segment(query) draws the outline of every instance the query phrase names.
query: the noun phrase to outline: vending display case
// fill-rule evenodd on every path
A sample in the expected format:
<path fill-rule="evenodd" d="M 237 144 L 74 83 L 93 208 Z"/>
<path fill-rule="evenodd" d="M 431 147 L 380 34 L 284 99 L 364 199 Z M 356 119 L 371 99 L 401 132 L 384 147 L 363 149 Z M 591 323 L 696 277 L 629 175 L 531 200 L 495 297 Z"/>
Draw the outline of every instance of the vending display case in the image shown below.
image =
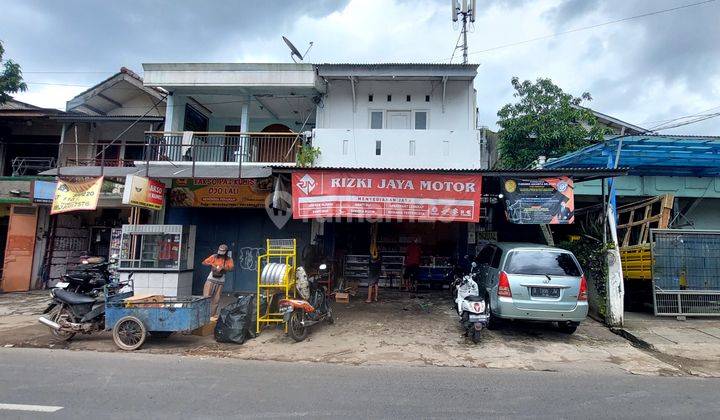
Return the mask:
<path fill-rule="evenodd" d="M 168 296 L 186 296 L 191 294 L 192 286 L 195 236 L 195 226 L 183 225 L 123 225 L 120 244 L 119 272 L 122 279 L 126 279 L 130 272 L 134 273 L 133 278 L 136 294 L 162 294 Z"/>

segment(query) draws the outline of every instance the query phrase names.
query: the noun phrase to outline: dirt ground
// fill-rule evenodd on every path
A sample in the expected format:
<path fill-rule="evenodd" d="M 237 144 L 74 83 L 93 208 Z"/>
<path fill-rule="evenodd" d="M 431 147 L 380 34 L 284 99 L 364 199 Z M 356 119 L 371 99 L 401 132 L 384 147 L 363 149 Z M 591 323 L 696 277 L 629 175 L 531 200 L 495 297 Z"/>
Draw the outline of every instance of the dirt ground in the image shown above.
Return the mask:
<path fill-rule="evenodd" d="M 512 323 L 497 331 L 485 331 L 483 341 L 477 345 L 462 336 L 457 316 L 451 307 L 451 302 L 444 294 L 412 295 L 384 292 L 379 303 L 365 304 L 361 296 L 354 297 L 349 304 L 334 304 L 335 325 L 320 324 L 313 328 L 308 340 L 297 344 L 278 327 L 266 327 L 258 337 L 240 345 L 216 343 L 212 336 L 201 337 L 187 334 L 176 334 L 166 339 L 149 339 L 138 352 L 177 354 L 191 356 L 303 362 L 326 362 L 359 365 L 384 365 L 399 364 L 421 366 L 456 366 L 555 371 L 570 369 L 590 372 L 611 369 L 650 375 L 682 375 L 686 372 L 635 347 L 597 322 L 588 318 L 573 335 L 562 334 L 549 325 L 529 323 Z M 27 305 L 21 315 L 0 315 L 0 346 L 63 348 L 74 350 L 118 351 L 109 333 L 77 336 L 69 343 L 54 341 L 48 329 L 36 322 L 37 314 L 27 315 L 45 306 L 43 299 L 32 297 L 32 311 Z M 14 325 L 5 318 L 23 317 L 24 322 Z"/>

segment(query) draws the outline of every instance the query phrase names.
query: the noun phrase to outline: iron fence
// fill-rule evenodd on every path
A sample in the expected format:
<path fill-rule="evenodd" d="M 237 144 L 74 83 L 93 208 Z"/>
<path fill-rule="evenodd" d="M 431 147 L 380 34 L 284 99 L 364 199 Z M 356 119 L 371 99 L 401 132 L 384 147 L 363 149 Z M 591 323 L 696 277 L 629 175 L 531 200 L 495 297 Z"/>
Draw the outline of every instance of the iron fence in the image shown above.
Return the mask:
<path fill-rule="evenodd" d="M 653 229 L 651 233 L 652 249 L 652 272 L 655 314 L 674 316 L 687 315 L 720 316 L 720 231 Z"/>

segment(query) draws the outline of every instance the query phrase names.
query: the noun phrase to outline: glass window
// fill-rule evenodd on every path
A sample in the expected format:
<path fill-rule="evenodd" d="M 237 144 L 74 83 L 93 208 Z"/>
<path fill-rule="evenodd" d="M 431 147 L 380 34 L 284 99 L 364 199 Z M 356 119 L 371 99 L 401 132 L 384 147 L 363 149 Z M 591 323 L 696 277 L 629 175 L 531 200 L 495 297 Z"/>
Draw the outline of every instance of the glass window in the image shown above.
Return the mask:
<path fill-rule="evenodd" d="M 370 128 L 373 129 L 382 129 L 383 127 L 383 112 L 381 111 L 372 111 L 371 114 Z"/>
<path fill-rule="evenodd" d="M 427 112 L 423 111 L 416 111 L 415 114 L 415 128 L 416 130 L 420 129 L 424 130 L 427 129 Z"/>
<path fill-rule="evenodd" d="M 208 131 L 209 123 L 208 117 L 187 103 L 185 108 L 184 123 L 184 131 L 206 132 Z"/>
<path fill-rule="evenodd" d="M 494 252 L 494 247 L 488 245 L 483 248 L 478 254 L 476 258 L 476 263 L 479 265 L 484 265 L 482 264 L 488 265 L 491 263 Z"/>
<path fill-rule="evenodd" d="M 576 276 L 580 276 L 582 272 L 580 268 L 575 261 L 571 254 L 560 252 L 545 250 L 524 250 L 522 251 L 515 251 L 510 254 L 507 261 L 505 271 L 511 274 L 538 275 Z"/>
<path fill-rule="evenodd" d="M 498 248 L 497 248 L 495 253 L 494 254 L 491 262 L 490 265 L 492 268 L 499 268 L 501 259 L 502 257 L 502 250 Z"/>
<path fill-rule="evenodd" d="M 376 155 L 381 155 L 381 141 L 379 140 L 377 141 L 376 142 Z"/>
<path fill-rule="evenodd" d="M 174 234 L 149 233 L 147 234 L 136 234 L 124 235 L 122 243 L 123 247 L 121 254 L 120 268 L 159 269 L 169 269 L 176 270 L 186 268 L 187 264 L 185 260 L 187 257 L 186 252 L 183 251 L 181 256 L 180 241 L 180 235 Z"/>

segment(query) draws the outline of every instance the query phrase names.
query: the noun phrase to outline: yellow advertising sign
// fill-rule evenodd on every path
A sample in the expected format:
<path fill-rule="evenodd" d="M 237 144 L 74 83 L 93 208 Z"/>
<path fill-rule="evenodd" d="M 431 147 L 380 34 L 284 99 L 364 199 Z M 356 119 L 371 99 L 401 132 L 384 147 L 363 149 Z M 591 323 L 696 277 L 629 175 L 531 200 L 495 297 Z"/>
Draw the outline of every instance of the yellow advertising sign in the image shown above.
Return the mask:
<path fill-rule="evenodd" d="M 170 196 L 170 205 L 178 207 L 204 207 L 227 208 L 261 208 L 265 206 L 265 201 L 272 188 L 272 179 L 268 178 L 260 179 L 174 179 Z"/>
<path fill-rule="evenodd" d="M 56 214 L 81 210 L 94 210 L 96 209 L 104 177 L 100 177 L 92 180 L 75 182 L 58 180 L 51 209 L 51 214 Z"/>
<path fill-rule="evenodd" d="M 164 202 L 164 196 L 165 186 L 162 182 L 135 175 L 127 175 L 125 185 L 122 203 L 153 210 L 158 210 L 162 209 Z"/>

